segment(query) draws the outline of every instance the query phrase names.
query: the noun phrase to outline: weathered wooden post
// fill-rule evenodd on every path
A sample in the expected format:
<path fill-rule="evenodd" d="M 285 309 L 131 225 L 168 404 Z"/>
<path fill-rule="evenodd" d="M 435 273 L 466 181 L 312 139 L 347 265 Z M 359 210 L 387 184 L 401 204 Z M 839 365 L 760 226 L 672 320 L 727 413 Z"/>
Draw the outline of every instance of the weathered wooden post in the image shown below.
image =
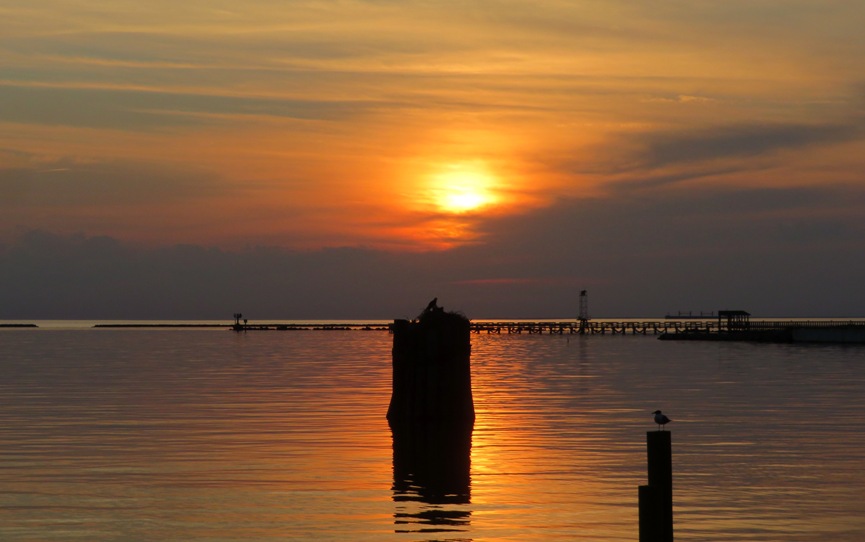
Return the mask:
<path fill-rule="evenodd" d="M 661 517 L 662 515 L 661 498 L 658 488 L 648 485 L 643 485 L 638 487 L 639 525 L 639 542 L 658 542 L 664 539 L 660 538 L 661 527 Z"/>
<path fill-rule="evenodd" d="M 437 506 L 470 503 L 470 458 L 472 430 L 475 417 L 471 387 L 470 366 L 470 321 L 462 315 L 445 312 L 434 299 L 415 321 L 399 320 L 394 321 L 392 359 L 393 373 L 392 394 L 387 417 L 393 436 L 394 501 L 417 500 Z M 449 530 L 468 524 L 470 512 L 460 508 L 443 511 L 445 520 L 425 510 L 415 514 L 403 512 L 395 513 L 395 523 L 400 524 L 400 532 L 404 532 L 406 522 L 416 521 L 428 525 L 446 524 Z"/>
<path fill-rule="evenodd" d="M 672 460 L 671 441 L 671 431 L 649 431 L 647 437 L 648 485 L 639 487 L 639 542 L 673 542 Z"/>
<path fill-rule="evenodd" d="M 454 421 L 473 422 L 475 416 L 471 388 L 470 363 L 470 322 L 465 316 L 448 312 L 437 306 L 434 299 L 416 321 L 394 320 L 392 358 L 393 372 L 392 395 L 387 415 L 389 422 L 411 422 Z"/>

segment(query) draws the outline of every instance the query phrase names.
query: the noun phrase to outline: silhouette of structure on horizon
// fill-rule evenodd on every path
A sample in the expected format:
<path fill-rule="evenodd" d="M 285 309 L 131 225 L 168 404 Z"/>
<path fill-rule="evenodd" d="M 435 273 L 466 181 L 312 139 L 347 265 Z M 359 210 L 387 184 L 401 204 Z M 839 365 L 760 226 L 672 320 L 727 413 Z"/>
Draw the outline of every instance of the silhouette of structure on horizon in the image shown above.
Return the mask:
<path fill-rule="evenodd" d="M 579 333 L 584 335 L 587 331 L 589 318 L 588 311 L 588 303 L 587 290 L 581 290 L 580 295 L 578 323 L 579 321 Z"/>
<path fill-rule="evenodd" d="M 720 310 L 718 313 L 718 328 L 723 329 L 723 322 L 726 321 L 726 331 L 745 331 L 750 330 L 750 313 L 743 310 Z"/>

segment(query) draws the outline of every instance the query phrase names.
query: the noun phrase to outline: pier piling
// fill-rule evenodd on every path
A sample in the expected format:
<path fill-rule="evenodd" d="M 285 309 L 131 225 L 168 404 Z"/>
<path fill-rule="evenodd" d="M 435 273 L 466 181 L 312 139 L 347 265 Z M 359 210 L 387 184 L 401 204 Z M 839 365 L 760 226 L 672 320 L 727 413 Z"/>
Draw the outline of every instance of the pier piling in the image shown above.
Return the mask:
<path fill-rule="evenodd" d="M 386 418 L 391 422 L 427 422 L 448 420 L 473 422 L 475 416 L 471 388 L 470 363 L 470 321 L 461 315 L 444 311 L 432 302 L 416 321 L 396 320 L 393 325 L 393 347 L 392 354 L 393 374 L 392 395 Z"/>
<path fill-rule="evenodd" d="M 649 431 L 647 437 L 648 485 L 639 487 L 639 542 L 673 542 L 672 460 L 671 439 L 671 431 Z"/>

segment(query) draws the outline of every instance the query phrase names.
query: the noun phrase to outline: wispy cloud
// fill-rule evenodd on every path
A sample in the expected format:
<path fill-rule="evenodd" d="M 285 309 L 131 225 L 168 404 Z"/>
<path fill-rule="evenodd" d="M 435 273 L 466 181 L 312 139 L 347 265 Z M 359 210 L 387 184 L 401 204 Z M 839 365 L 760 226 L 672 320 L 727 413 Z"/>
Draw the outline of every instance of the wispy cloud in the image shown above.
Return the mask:
<path fill-rule="evenodd" d="M 852 141 L 863 137 L 863 128 L 849 124 L 820 124 L 754 123 L 756 124 L 724 125 L 706 129 L 668 133 L 650 133 L 641 135 L 645 163 L 651 167 L 687 162 L 733 158 L 745 158 L 783 150 L 794 150 L 806 147 Z"/>

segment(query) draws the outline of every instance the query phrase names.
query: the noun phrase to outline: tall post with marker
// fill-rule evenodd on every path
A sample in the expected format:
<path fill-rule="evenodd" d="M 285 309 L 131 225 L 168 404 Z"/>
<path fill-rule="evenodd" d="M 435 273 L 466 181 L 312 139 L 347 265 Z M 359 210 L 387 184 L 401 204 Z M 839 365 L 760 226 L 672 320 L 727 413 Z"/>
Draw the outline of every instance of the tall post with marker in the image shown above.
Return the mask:
<path fill-rule="evenodd" d="M 588 304 L 587 291 L 582 289 L 580 293 L 579 304 L 579 333 L 584 334 L 587 332 L 589 316 L 588 315 Z"/>
<path fill-rule="evenodd" d="M 647 431 L 648 485 L 639 486 L 639 542 L 673 542 L 672 454 L 671 445 L 671 432 L 663 430 Z M 658 412 L 655 417 L 661 416 L 668 421 L 666 417 Z"/>

